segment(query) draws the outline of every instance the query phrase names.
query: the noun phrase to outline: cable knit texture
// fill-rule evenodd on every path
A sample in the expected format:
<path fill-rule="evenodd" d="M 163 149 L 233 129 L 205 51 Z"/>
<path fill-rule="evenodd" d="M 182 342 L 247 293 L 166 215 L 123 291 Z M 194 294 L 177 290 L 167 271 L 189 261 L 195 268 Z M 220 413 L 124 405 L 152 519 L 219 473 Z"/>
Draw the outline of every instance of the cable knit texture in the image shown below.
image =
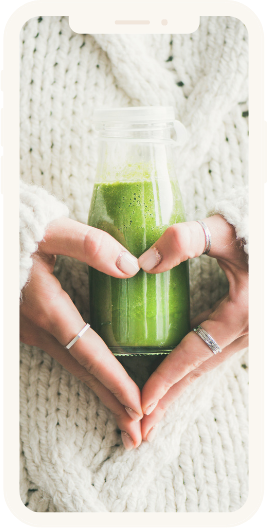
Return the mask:
<path fill-rule="evenodd" d="M 243 245 L 244 251 L 248 254 L 249 247 L 248 234 L 248 186 L 241 193 L 241 189 L 232 189 L 232 190 L 225 199 L 219 201 L 209 213 L 210 215 L 219 213 L 231 224 L 235 227 L 236 231 L 236 235 L 238 239 L 243 239 L 244 243 Z"/>
<path fill-rule="evenodd" d="M 68 207 L 62 203 L 43 189 L 34 185 L 28 185 L 21 181 L 20 184 L 20 269 L 20 290 L 24 287 L 29 277 L 30 270 L 32 265 L 32 259 L 31 255 L 37 250 L 38 244 L 43 238 L 46 228 L 50 222 L 62 216 L 68 216 Z"/>
<path fill-rule="evenodd" d="M 92 112 L 97 106 L 168 105 L 174 106 L 176 118 L 183 122 L 190 134 L 187 143 L 177 151 L 178 176 L 188 219 L 201 219 L 214 212 L 222 214 L 236 229 L 237 238 L 244 238 L 246 252 L 248 248 L 247 192 L 248 118 L 247 100 L 248 58 L 247 30 L 239 20 L 229 17 L 202 17 L 199 29 L 191 35 L 79 35 L 72 32 L 66 17 L 38 17 L 30 20 L 21 30 L 21 177 L 23 181 L 21 195 L 21 287 L 27 282 L 31 266 L 31 257 L 51 220 L 70 211 L 70 217 L 86 224 L 97 161 L 96 134 L 92 128 Z M 191 385 L 168 410 L 158 429 L 155 439 L 130 452 L 125 451 L 114 418 L 90 389 L 64 369 L 46 353 L 34 347 L 21 345 L 21 500 L 30 510 L 45 512 L 185 512 L 232 512 L 242 507 L 248 495 L 248 361 L 245 349 Z M 216 261 L 205 255 L 190 262 L 192 317 L 211 307 L 227 290 L 229 283 Z M 68 257 L 58 257 L 54 272 L 84 318 L 88 320 L 87 266 Z"/>

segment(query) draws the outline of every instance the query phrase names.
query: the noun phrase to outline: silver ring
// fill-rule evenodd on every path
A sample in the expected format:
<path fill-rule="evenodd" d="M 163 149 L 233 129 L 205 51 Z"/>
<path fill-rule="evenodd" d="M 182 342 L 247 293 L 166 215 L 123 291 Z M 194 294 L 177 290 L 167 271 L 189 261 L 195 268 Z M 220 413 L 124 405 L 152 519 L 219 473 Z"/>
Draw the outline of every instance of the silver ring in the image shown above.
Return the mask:
<path fill-rule="evenodd" d="M 204 232 L 205 236 L 205 247 L 203 253 L 204 254 L 208 254 L 211 248 L 211 235 L 210 231 L 208 227 L 204 222 L 200 220 L 196 220 L 201 226 Z"/>
<path fill-rule="evenodd" d="M 207 333 L 205 329 L 200 325 L 193 329 L 193 330 L 207 345 L 213 353 L 214 354 L 220 353 L 223 351 L 222 350 L 215 340 L 213 339 L 211 335 Z"/>
<path fill-rule="evenodd" d="M 86 324 L 78 334 L 64 347 L 69 350 L 76 342 L 79 338 L 81 338 L 84 333 L 85 333 L 88 328 L 90 328 L 90 324 Z"/>

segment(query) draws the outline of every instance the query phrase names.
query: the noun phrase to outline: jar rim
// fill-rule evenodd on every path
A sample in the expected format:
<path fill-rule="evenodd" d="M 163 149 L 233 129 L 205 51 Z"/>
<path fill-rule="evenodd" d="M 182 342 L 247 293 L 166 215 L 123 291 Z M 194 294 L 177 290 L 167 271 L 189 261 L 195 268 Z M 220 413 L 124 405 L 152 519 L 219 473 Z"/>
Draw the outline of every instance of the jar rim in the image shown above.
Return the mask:
<path fill-rule="evenodd" d="M 117 122 L 139 123 L 169 121 L 175 121 L 175 117 L 174 108 L 170 106 L 134 106 L 132 107 L 105 107 L 99 108 L 94 111 L 92 119 L 93 123 L 110 122 L 116 123 Z"/>

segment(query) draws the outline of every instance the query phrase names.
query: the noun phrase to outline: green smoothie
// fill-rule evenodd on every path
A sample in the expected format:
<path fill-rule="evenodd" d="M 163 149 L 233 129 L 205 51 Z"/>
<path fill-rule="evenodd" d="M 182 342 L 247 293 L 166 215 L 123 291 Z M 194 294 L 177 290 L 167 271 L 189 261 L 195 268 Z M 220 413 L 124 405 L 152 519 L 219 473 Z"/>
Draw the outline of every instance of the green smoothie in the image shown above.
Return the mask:
<path fill-rule="evenodd" d="M 108 276 L 92 268 L 89 269 L 90 285 L 90 315 L 92 328 L 101 336 L 114 354 L 165 354 L 170 352 L 190 330 L 189 321 L 189 277 L 188 262 L 184 262 L 171 270 L 160 274 L 151 275 L 141 270 L 131 279 L 119 279 Z M 138 257 L 153 244 L 170 225 L 185 221 L 185 217 L 179 189 L 176 182 L 164 180 L 153 181 L 145 176 L 142 181 L 117 181 L 110 183 L 95 183 L 89 215 L 88 225 L 107 231 L 134 255 Z"/>

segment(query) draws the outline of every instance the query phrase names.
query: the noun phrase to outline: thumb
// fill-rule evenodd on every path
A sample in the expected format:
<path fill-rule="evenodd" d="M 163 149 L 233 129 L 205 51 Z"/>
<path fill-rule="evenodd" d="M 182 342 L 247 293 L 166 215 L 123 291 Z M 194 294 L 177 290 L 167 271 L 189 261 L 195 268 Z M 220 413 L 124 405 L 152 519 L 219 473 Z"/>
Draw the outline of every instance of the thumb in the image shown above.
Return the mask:
<path fill-rule="evenodd" d="M 205 246 L 205 236 L 202 226 L 196 221 L 191 221 L 172 225 L 167 228 L 163 234 L 153 245 L 153 246 L 140 256 L 138 260 L 139 265 L 144 271 L 152 273 L 158 273 L 166 271 L 186 260 L 199 256 L 204 252 Z M 230 247 L 234 249 L 233 240 L 235 240 L 235 232 L 233 227 L 220 215 L 215 215 L 203 220 L 211 232 L 211 248 L 209 252 L 209 256 L 217 258 L 226 258 L 231 257 Z"/>
<path fill-rule="evenodd" d="M 135 275 L 139 270 L 138 260 L 121 244 L 110 235 L 102 230 L 92 227 L 86 225 L 68 218 L 63 217 L 54 221 L 49 224 L 44 238 L 39 245 L 39 252 L 46 254 L 60 255 L 64 255 L 75 258 L 102 272 L 118 278 L 126 278 Z"/>

